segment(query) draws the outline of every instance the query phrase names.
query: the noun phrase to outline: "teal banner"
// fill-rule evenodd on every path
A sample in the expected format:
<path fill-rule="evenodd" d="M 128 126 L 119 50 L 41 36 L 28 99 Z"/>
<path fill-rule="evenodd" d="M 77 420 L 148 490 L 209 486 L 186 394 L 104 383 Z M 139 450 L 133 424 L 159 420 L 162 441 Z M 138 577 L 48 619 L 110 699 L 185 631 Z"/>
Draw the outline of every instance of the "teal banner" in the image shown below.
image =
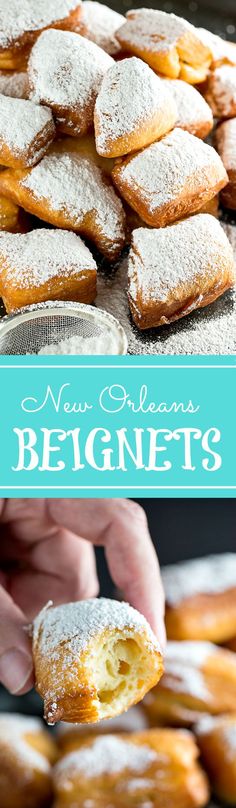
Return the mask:
<path fill-rule="evenodd" d="M 215 497 L 236 495 L 236 357 L 121 357 L 67 357 L 66 361 L 60 357 L 30 357 L 2 357 L 0 364 L 1 393 L 0 406 L 0 496 L 53 497 L 57 496 L 86 497 L 117 497 L 121 496 L 154 497 Z"/>

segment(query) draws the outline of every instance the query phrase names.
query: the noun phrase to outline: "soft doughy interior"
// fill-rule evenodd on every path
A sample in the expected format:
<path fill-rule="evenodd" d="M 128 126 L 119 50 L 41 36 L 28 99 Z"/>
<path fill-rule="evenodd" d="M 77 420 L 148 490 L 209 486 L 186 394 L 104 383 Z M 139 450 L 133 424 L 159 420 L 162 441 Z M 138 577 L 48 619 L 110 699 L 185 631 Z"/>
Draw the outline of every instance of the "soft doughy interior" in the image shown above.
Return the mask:
<path fill-rule="evenodd" d="M 135 699 L 137 688 L 142 689 L 145 677 L 145 656 L 137 641 L 129 637 L 125 637 L 123 632 L 118 632 L 114 638 L 107 638 L 97 647 L 93 670 L 93 680 L 97 695 L 97 706 L 99 713 L 99 718 L 103 719 L 124 711 L 130 704 L 133 693 Z"/>

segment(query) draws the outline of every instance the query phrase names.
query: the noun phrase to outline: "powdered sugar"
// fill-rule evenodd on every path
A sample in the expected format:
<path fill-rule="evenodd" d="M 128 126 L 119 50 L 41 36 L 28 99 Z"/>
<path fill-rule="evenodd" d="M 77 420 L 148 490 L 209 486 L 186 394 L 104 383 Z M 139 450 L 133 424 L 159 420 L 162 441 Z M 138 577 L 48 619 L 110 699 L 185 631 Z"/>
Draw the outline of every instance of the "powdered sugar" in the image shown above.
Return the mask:
<path fill-rule="evenodd" d="M 223 65 L 215 69 L 213 74 L 209 78 L 206 94 L 206 98 L 211 106 L 214 114 L 217 117 L 234 117 L 236 113 L 236 67 L 228 65 Z"/>
<path fill-rule="evenodd" d="M 12 285 L 22 287 L 39 287 L 54 277 L 72 277 L 96 269 L 96 264 L 89 250 L 79 236 L 68 231 L 48 229 L 40 229 L 23 234 L 0 233 L 0 246 L 1 264 L 7 278 Z"/>
<path fill-rule="evenodd" d="M 162 568 L 162 575 L 166 597 L 169 604 L 174 605 L 181 603 L 184 599 L 202 594 L 216 594 L 236 587 L 236 553 L 225 553 L 227 554 L 214 555 L 203 558 L 193 559 Z"/>
<path fill-rule="evenodd" d="M 117 54 L 120 50 L 120 46 L 116 37 L 115 34 L 118 28 L 123 24 L 124 20 L 123 16 L 107 6 L 94 0 L 84 0 L 79 21 L 78 31 L 81 24 L 84 29 L 84 35 L 89 39 L 96 43 L 102 49 L 112 56 Z"/>
<path fill-rule="evenodd" d="M 221 653 L 213 644 L 206 642 L 194 642 L 185 641 L 181 642 L 168 642 L 165 657 L 165 672 L 163 680 L 163 686 L 168 688 L 172 691 L 181 693 L 185 692 L 202 701 L 209 701 L 211 696 L 206 685 L 203 669 L 208 659 Z"/>
<path fill-rule="evenodd" d="M 128 136 L 135 131 L 138 134 L 145 124 L 148 128 L 156 116 L 165 118 L 165 112 L 169 102 L 171 106 L 171 98 L 163 83 L 146 64 L 136 57 L 130 57 L 114 64 L 104 77 L 95 107 L 95 122 L 96 142 L 99 153 L 104 153 L 111 143 L 115 143 L 118 138 Z M 96 126 L 96 118 L 98 123 Z"/>
<path fill-rule="evenodd" d="M 198 641 L 178 641 L 180 642 L 168 641 L 165 654 L 165 668 L 167 671 L 169 665 L 169 671 L 173 662 L 177 662 L 183 665 L 201 669 L 204 666 L 208 658 L 223 653 L 217 646 L 210 642 Z M 165 572 L 166 568 L 162 568 L 162 572 Z"/>
<path fill-rule="evenodd" d="M 0 93 L 9 97 L 23 99 L 27 99 L 28 93 L 28 77 L 26 72 L 0 72 Z"/>
<path fill-rule="evenodd" d="M 149 212 L 154 215 L 167 203 L 174 203 L 188 185 L 188 190 L 194 183 L 194 195 L 196 195 L 199 187 L 199 192 L 215 187 L 216 182 L 224 178 L 225 172 L 219 156 L 213 148 L 194 136 L 180 129 L 176 128 L 161 140 L 152 144 L 119 167 L 118 180 L 120 175 L 123 184 L 127 183 L 128 188 L 132 187 L 133 193 L 138 195 L 147 207 Z"/>
<path fill-rule="evenodd" d="M 113 63 L 113 59 L 95 44 L 75 33 L 50 29 L 41 34 L 32 50 L 29 62 L 29 80 L 32 91 L 31 96 L 35 102 L 43 102 L 49 105 L 56 105 L 63 108 L 80 110 L 82 116 L 84 107 L 90 105 L 91 109 L 91 125 L 93 120 L 93 108 L 104 74 Z"/>
<path fill-rule="evenodd" d="M 194 134 L 198 131 L 199 127 L 205 124 L 209 126 L 209 131 L 213 124 L 213 116 L 210 108 L 201 94 L 191 85 L 181 80 L 162 79 L 162 81 L 174 99 L 177 107 L 178 118 L 177 119 L 176 126 L 187 130 Z"/>
<path fill-rule="evenodd" d="M 49 145 L 52 140 L 54 133 L 53 120 L 51 112 L 44 107 L 37 106 L 30 101 L 16 98 L 10 98 L 4 95 L 0 95 L 0 162 L 2 146 L 7 145 L 13 152 L 17 156 L 25 156 L 25 152 L 29 149 L 34 146 L 34 142 L 46 126 L 52 127 L 51 137 L 49 137 Z M 31 156 L 29 154 L 28 165 L 35 160 L 34 148 Z"/>
<path fill-rule="evenodd" d="M 122 43 L 127 43 L 131 42 L 134 46 L 139 47 L 141 46 L 143 50 L 149 50 L 159 52 L 165 52 L 172 47 L 177 45 L 179 40 L 186 32 L 190 32 L 196 36 L 195 28 L 185 20 L 173 14 L 154 9 L 141 8 L 141 9 L 132 10 L 127 13 L 127 21 L 118 32 L 118 39 L 121 38 Z"/>
<path fill-rule="evenodd" d="M 225 272 L 225 262 L 233 265 L 233 258 L 230 246 L 218 221 L 213 217 L 207 214 L 200 214 L 173 226 L 154 230 L 143 228 L 133 231 L 132 244 L 129 259 L 129 293 L 135 302 L 139 294 L 147 306 L 148 301 L 166 301 L 170 293 L 174 290 L 185 288 L 187 283 L 194 286 L 194 294 L 196 299 L 198 287 L 199 293 L 199 303 L 201 298 L 201 279 L 209 274 L 210 279 L 215 271 L 218 282 L 220 273 L 219 256 L 222 263 L 222 272 Z M 189 297 L 191 293 L 189 288 Z"/>
<path fill-rule="evenodd" d="M 117 353 L 117 342 L 112 332 L 108 328 L 105 332 L 95 337 L 90 337 L 86 338 L 78 335 L 74 335 L 56 343 L 49 344 L 40 349 L 37 355 L 78 355 L 76 354 L 85 355 L 108 355 Z"/>
<path fill-rule="evenodd" d="M 233 65 L 236 64 L 236 46 L 234 42 L 227 41 L 222 38 L 203 28 L 198 28 L 197 33 L 202 42 L 211 50 L 213 57 L 213 63 L 210 67 L 216 67 L 222 63 L 227 62 Z"/>
<path fill-rule="evenodd" d="M 116 774 L 127 771 L 143 774 L 158 758 L 156 752 L 148 746 L 144 744 L 140 746 L 111 735 L 95 738 L 91 745 L 69 754 L 60 761 L 55 768 L 55 775 L 59 788 L 62 787 L 66 788 L 66 781 L 76 775 L 80 775 L 85 777 L 91 779 L 105 775 Z"/>
<path fill-rule="evenodd" d="M 20 38 L 27 32 L 31 32 L 41 30 L 46 27 L 61 20 L 66 19 L 70 14 L 74 10 L 80 5 L 80 0 L 29 0 L 20 0 L 20 8 L 19 5 L 19 0 L 11 0 L 11 2 L 6 2 L 6 0 L 0 0 L 0 48 L 7 48 L 11 43 Z"/>
<path fill-rule="evenodd" d="M 73 153 L 62 154 L 52 153 L 46 156 L 38 165 L 37 164 L 20 184 L 30 190 L 35 198 L 41 200 L 46 198 L 52 211 L 62 213 L 73 219 L 73 224 L 77 227 L 88 213 L 92 212 L 94 217 L 94 226 L 99 227 L 101 233 L 113 242 L 113 247 L 123 239 L 123 207 L 113 188 L 105 183 L 100 169 L 91 161 L 81 155 Z"/>
<path fill-rule="evenodd" d="M 114 629 L 131 631 L 136 630 L 143 633 L 147 633 L 147 639 L 157 649 L 158 645 L 156 639 L 148 623 L 142 615 L 126 603 L 102 598 L 97 598 L 63 605 L 53 608 L 48 607 L 42 610 L 34 621 L 34 635 L 36 639 L 40 630 L 40 643 L 41 653 L 52 658 L 53 653 L 58 652 L 58 645 L 65 642 L 70 644 L 70 654 L 78 659 L 81 652 L 85 650 L 89 642 L 107 629 Z"/>
<path fill-rule="evenodd" d="M 217 148 L 227 171 L 236 171 L 236 118 L 233 118 L 222 123 L 216 130 L 216 138 Z"/>
<path fill-rule="evenodd" d="M 27 780 L 31 778 L 34 771 L 49 773 L 50 769 L 49 762 L 46 757 L 34 748 L 30 744 L 25 738 L 28 734 L 43 732 L 41 722 L 35 718 L 30 718 L 15 714 L 8 714 L 4 713 L 0 715 L 0 743 L 9 748 L 11 752 L 15 755 L 24 775 L 27 771 Z"/>

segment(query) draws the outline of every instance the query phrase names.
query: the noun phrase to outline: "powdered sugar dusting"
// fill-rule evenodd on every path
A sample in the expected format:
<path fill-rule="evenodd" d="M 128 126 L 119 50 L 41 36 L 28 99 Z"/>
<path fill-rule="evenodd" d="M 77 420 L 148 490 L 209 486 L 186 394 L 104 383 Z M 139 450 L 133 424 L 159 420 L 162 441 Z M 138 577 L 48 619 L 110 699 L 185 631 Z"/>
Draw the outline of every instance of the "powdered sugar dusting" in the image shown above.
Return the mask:
<path fill-rule="evenodd" d="M 85 355 L 108 355 L 117 353 L 117 342 L 111 330 L 108 329 L 101 334 L 94 337 L 85 337 L 77 335 L 74 335 L 56 343 L 46 345 L 38 351 L 38 355 L 78 355 L 76 354 Z"/>
<path fill-rule="evenodd" d="M 224 178 L 225 172 L 219 156 L 213 148 L 191 134 L 178 128 L 177 128 L 161 140 L 152 144 L 120 166 L 120 174 L 122 181 L 134 190 L 148 207 L 149 211 L 154 214 L 164 205 L 177 199 L 188 183 L 194 182 L 195 193 L 197 193 L 199 181 L 199 190 L 215 187 L 216 181 Z"/>
<path fill-rule="evenodd" d="M 213 63 L 212 67 L 216 66 L 222 62 L 228 62 L 233 65 L 236 65 L 236 46 L 234 42 L 227 41 L 211 32 L 203 28 L 198 28 L 197 33 L 203 44 L 210 48 L 213 56 Z"/>
<path fill-rule="evenodd" d="M 225 261 L 233 268 L 233 257 L 230 246 L 218 221 L 213 217 L 207 214 L 199 214 L 175 225 L 158 229 L 149 229 L 143 228 L 133 231 L 132 240 L 132 245 L 129 258 L 129 293 L 135 302 L 138 293 L 146 304 L 149 300 L 160 301 L 165 301 L 173 290 L 192 284 L 194 288 L 195 299 L 199 288 L 199 303 L 201 299 L 201 279 L 209 274 L 211 280 L 214 271 L 219 282 L 219 255 L 222 262 L 222 273 L 225 272 Z"/>
<path fill-rule="evenodd" d="M 223 717 L 210 716 L 206 715 L 196 724 L 196 732 L 199 737 L 217 732 L 218 737 L 221 737 L 224 745 L 224 754 L 229 760 L 229 757 L 235 758 L 236 748 L 236 723 L 235 719 L 227 716 Z"/>
<path fill-rule="evenodd" d="M 2 146 L 6 144 L 17 156 L 25 156 L 25 152 L 33 145 L 35 140 L 46 126 L 51 125 L 53 121 L 51 111 L 41 106 L 37 106 L 30 101 L 16 98 L 10 98 L 4 95 L 0 95 L 0 161 Z M 30 156 L 28 162 L 30 163 Z"/>
<path fill-rule="evenodd" d="M 201 669 L 205 664 L 208 658 L 219 654 L 226 653 L 224 652 L 211 642 L 197 641 L 178 641 L 180 642 L 168 641 L 165 656 L 165 669 L 171 671 L 172 662 L 177 662 L 182 665 Z"/>
<path fill-rule="evenodd" d="M 43 731 L 41 722 L 35 718 L 30 718 L 16 714 L 12 714 L 0 713 L 0 743 L 8 746 L 16 757 L 23 771 L 27 770 L 27 779 L 29 779 L 34 770 L 46 773 L 49 773 L 50 769 L 49 761 L 39 752 L 31 746 L 25 738 L 25 735 L 38 733 Z"/>
<path fill-rule="evenodd" d="M 80 0 L 29 0 L 20 0 L 20 8 L 19 5 L 19 0 L 11 0 L 10 4 L 4 0 L 0 0 L 0 47 L 5 48 L 18 39 L 25 33 L 40 30 L 58 21 L 66 19 L 70 14 L 74 10 L 80 5 Z"/>
<path fill-rule="evenodd" d="M 96 270 L 96 264 L 89 250 L 79 236 L 68 231 L 48 229 L 40 229 L 23 234 L 0 233 L 0 251 L 2 268 L 5 272 L 5 276 L 12 285 L 24 287 L 39 287 L 54 277 L 72 277 L 89 270 Z"/>
<path fill-rule="evenodd" d="M 113 188 L 105 183 L 101 171 L 94 163 L 81 155 L 73 153 L 61 154 L 53 152 L 49 155 L 45 156 L 38 165 L 37 164 L 20 184 L 31 191 L 36 199 L 46 199 L 54 212 L 60 211 L 72 218 L 76 226 L 80 226 L 82 220 L 87 213 L 93 212 L 95 224 L 101 229 L 101 233 L 113 242 L 113 246 L 120 243 L 123 239 L 123 207 Z"/>
<path fill-rule="evenodd" d="M 224 122 L 216 128 L 216 138 L 217 148 L 227 171 L 231 170 L 236 171 L 236 118 L 234 118 Z"/>
<path fill-rule="evenodd" d="M 202 701 L 211 700 L 211 695 L 206 685 L 203 668 L 209 658 L 216 655 L 221 652 L 212 644 L 207 642 L 192 642 L 184 641 L 182 642 L 169 642 L 167 646 L 165 660 L 165 671 L 163 679 L 163 686 L 168 688 L 172 691 L 181 693 L 185 692 Z"/>
<path fill-rule="evenodd" d="M 0 70 L 0 93 L 9 97 L 23 99 L 27 99 L 28 93 L 28 77 L 26 72 L 14 72 L 16 71 L 2 72 Z"/>
<path fill-rule="evenodd" d="M 113 59 L 98 46 L 78 34 L 65 31 L 49 29 L 41 34 L 32 50 L 29 62 L 29 80 L 32 90 L 31 97 L 37 103 L 43 102 L 50 105 L 57 105 L 64 108 L 81 110 L 81 116 L 85 106 L 91 105 L 91 125 L 93 118 L 93 108 L 104 74 L 113 63 Z"/>
<path fill-rule="evenodd" d="M 199 127 L 204 124 L 209 125 L 209 130 L 213 125 L 213 117 L 211 109 L 201 94 L 191 85 L 181 80 L 166 79 L 162 79 L 162 81 L 174 99 L 177 107 L 178 116 L 176 126 L 181 128 L 186 129 L 194 134 Z"/>
<path fill-rule="evenodd" d="M 228 65 L 223 65 L 215 69 L 213 74 L 210 75 L 206 94 L 206 98 L 211 106 L 214 114 L 218 117 L 228 117 L 226 116 L 234 117 L 236 113 L 236 67 Z"/>
<path fill-rule="evenodd" d="M 141 9 L 132 10 L 127 13 L 127 21 L 118 32 L 118 38 L 121 37 L 122 42 L 132 42 L 133 46 L 141 47 L 145 50 L 150 50 L 156 52 L 165 52 L 172 47 L 177 45 L 179 40 L 186 32 L 190 32 L 196 36 L 195 28 L 184 19 L 172 14 L 162 11 L 154 9 L 141 8 Z"/>
<path fill-rule="evenodd" d="M 65 789 L 65 781 L 79 774 L 92 779 L 107 774 L 116 774 L 127 771 L 143 774 L 158 758 L 156 752 L 148 746 L 144 744 L 140 746 L 111 735 L 99 737 L 94 740 L 91 745 L 66 755 L 55 767 L 55 775 L 59 788 L 62 783 Z"/>
<path fill-rule="evenodd" d="M 82 10 L 79 22 L 78 31 L 81 23 L 85 30 L 84 35 L 89 39 L 95 42 L 102 49 L 112 56 L 117 54 L 120 50 L 120 46 L 115 34 L 118 28 L 123 24 L 124 20 L 123 16 L 107 6 L 94 0 L 84 0 L 82 6 Z"/>
<path fill-rule="evenodd" d="M 114 64 L 104 77 L 95 107 L 95 114 L 99 124 L 98 133 L 95 120 L 96 142 L 100 153 L 108 147 L 110 142 L 114 143 L 118 137 L 128 137 L 133 131 L 138 132 L 146 122 L 147 128 L 158 115 L 165 117 L 165 110 L 171 102 L 171 97 L 163 83 L 146 64 L 136 57 L 130 57 Z"/>
<path fill-rule="evenodd" d="M 232 588 L 236 588 L 236 553 L 228 553 L 226 554 L 214 555 L 204 558 L 192 559 L 173 565 L 162 568 L 162 576 L 166 597 L 169 604 L 174 605 L 181 603 L 184 599 L 202 594 L 215 594 L 226 591 Z"/>

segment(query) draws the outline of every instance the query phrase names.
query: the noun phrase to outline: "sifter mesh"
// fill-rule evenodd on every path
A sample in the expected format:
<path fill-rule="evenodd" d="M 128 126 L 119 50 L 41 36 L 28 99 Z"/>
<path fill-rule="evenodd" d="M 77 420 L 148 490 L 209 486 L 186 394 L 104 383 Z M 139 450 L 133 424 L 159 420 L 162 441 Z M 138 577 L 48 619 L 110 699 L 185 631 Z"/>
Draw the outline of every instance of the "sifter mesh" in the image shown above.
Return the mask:
<path fill-rule="evenodd" d="M 37 354 L 43 348 L 51 344 L 55 345 L 73 337 L 79 337 L 85 339 L 105 336 L 108 331 L 112 341 L 112 354 L 125 354 L 127 350 L 127 342 L 124 330 L 118 321 L 106 312 L 91 306 L 75 303 L 48 302 L 34 306 L 29 306 L 13 315 L 4 317 L 0 323 L 0 354 L 10 355 L 21 354 Z"/>

